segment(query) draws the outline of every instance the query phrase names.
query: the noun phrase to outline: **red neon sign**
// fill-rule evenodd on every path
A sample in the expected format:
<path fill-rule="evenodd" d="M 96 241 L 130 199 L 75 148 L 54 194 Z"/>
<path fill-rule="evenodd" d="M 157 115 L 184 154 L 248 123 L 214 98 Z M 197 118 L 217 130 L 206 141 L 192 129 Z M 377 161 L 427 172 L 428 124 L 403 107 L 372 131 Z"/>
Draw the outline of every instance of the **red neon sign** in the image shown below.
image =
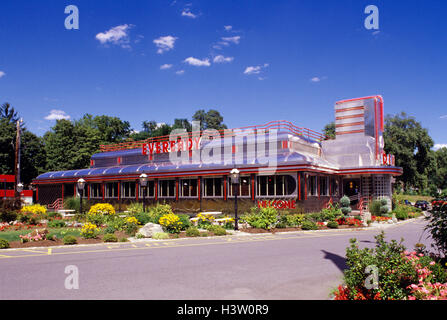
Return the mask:
<path fill-rule="evenodd" d="M 167 141 L 156 142 L 144 143 L 142 146 L 142 155 L 148 155 L 164 153 L 182 151 L 187 151 L 198 150 L 200 147 L 200 136 L 195 138 L 183 139 Z"/>
<path fill-rule="evenodd" d="M 295 209 L 296 207 L 296 201 L 294 200 L 258 200 L 257 204 L 259 209 L 260 208 L 267 208 L 286 209 Z"/>

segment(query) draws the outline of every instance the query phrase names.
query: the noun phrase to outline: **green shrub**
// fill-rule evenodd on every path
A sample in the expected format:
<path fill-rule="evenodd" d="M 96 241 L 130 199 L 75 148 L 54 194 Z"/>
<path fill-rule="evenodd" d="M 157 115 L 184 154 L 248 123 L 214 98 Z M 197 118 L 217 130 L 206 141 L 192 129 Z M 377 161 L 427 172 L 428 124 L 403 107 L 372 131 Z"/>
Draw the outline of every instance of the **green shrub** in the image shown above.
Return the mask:
<path fill-rule="evenodd" d="M 398 211 L 394 213 L 396 214 L 395 215 L 398 220 L 404 220 L 408 219 L 408 214 L 406 212 L 402 211 Z"/>
<path fill-rule="evenodd" d="M 419 280 L 419 276 L 417 270 L 421 267 L 412 265 L 415 261 L 406 257 L 405 248 L 402 244 L 403 239 L 398 243 L 395 239 L 388 243 L 384 239 L 384 232 L 376 236 L 376 244 L 375 248 L 368 248 L 360 249 L 356 239 L 350 239 L 351 246 L 346 249 L 346 262 L 347 268 L 344 272 L 344 281 L 347 288 L 345 291 L 348 299 L 355 299 L 362 296 L 374 297 L 378 293 L 381 299 L 386 300 L 391 299 L 400 300 L 405 299 L 411 294 L 411 284 L 418 284 Z M 431 271 L 427 279 L 432 283 L 441 283 L 446 280 L 446 275 L 444 269 L 438 264 L 433 264 L 430 257 L 425 256 L 420 258 L 417 262 Z M 377 288 L 366 289 L 365 284 L 370 279 L 371 271 L 365 271 L 372 266 L 377 267 L 378 284 Z"/>
<path fill-rule="evenodd" d="M 170 237 L 168 233 L 162 232 L 157 232 L 152 235 L 153 240 L 154 239 L 160 240 L 163 239 L 169 239 Z"/>
<path fill-rule="evenodd" d="M 369 212 L 372 214 L 370 215 L 379 216 L 381 215 L 381 202 L 378 200 L 374 200 L 370 203 L 369 208 Z"/>
<path fill-rule="evenodd" d="M 113 234 L 112 234 L 108 233 L 110 234 L 105 234 L 103 238 L 103 241 L 106 242 L 116 242 L 118 241 L 117 237 Z"/>
<path fill-rule="evenodd" d="M 339 227 L 338 223 L 335 221 L 330 221 L 327 223 L 327 227 L 330 228 L 331 228 L 335 229 Z"/>
<path fill-rule="evenodd" d="M 64 207 L 65 209 L 74 210 L 77 212 L 81 211 L 80 210 L 80 199 L 79 197 L 73 198 L 75 197 L 64 198 Z M 82 208 L 84 213 L 89 211 L 90 207 L 90 206 L 87 199 L 83 198 L 82 204 Z"/>
<path fill-rule="evenodd" d="M 342 211 L 338 206 L 337 204 L 335 205 L 330 204 L 329 208 L 326 208 L 322 209 L 321 213 L 322 217 L 322 221 L 320 222 L 329 221 L 334 221 L 339 218 L 343 217 L 343 215 L 344 215 Z"/>
<path fill-rule="evenodd" d="M 128 242 L 128 239 L 124 237 L 120 238 L 119 242 Z"/>
<path fill-rule="evenodd" d="M 307 220 L 315 222 L 324 222 L 324 214 L 321 212 L 313 212 L 306 215 L 305 216 L 306 220 Z"/>
<path fill-rule="evenodd" d="M 76 244 L 77 242 L 77 241 L 76 237 L 70 235 L 66 235 L 65 237 L 64 235 L 63 241 L 64 245 L 69 245 Z"/>
<path fill-rule="evenodd" d="M 0 214 L 0 221 L 3 222 L 9 222 L 13 221 L 17 219 L 17 213 L 16 211 L 12 211 L 8 210 L 9 211 L 1 211 Z"/>
<path fill-rule="evenodd" d="M 148 212 L 139 212 L 132 215 L 138 220 L 138 221 L 140 225 L 144 225 L 150 222 L 152 222 L 152 218 Z"/>
<path fill-rule="evenodd" d="M 241 219 L 242 222 L 246 222 L 254 228 L 259 228 L 268 230 L 272 228 L 276 223 L 278 219 L 278 214 L 276 208 L 263 208 L 259 209 L 256 207 L 254 207 L 249 214 L 244 215 Z"/>
<path fill-rule="evenodd" d="M 225 228 L 222 227 L 217 225 L 210 225 L 212 226 L 208 226 L 207 229 L 208 231 L 213 233 L 215 236 L 219 236 L 226 235 L 226 231 Z"/>
<path fill-rule="evenodd" d="M 425 218 L 428 223 L 425 228 L 425 230 L 428 230 L 434 242 L 434 246 L 436 246 L 439 251 L 443 253 L 444 256 L 447 256 L 447 205 L 443 205 L 442 207 L 438 206 L 434 207 L 430 215 Z"/>
<path fill-rule="evenodd" d="M 157 204 L 157 205 L 150 207 L 149 208 L 149 215 L 152 223 L 159 224 L 159 219 L 164 215 L 171 214 L 175 213 L 172 210 L 171 206 L 168 204 Z"/>
<path fill-rule="evenodd" d="M 317 230 L 318 228 L 318 227 L 315 222 L 308 220 L 304 220 L 301 226 L 302 231 L 303 230 Z"/>
<path fill-rule="evenodd" d="M 10 245 L 8 241 L 4 239 L 0 239 L 0 249 L 5 249 L 10 247 Z"/>
<path fill-rule="evenodd" d="M 186 236 L 191 237 L 199 237 L 200 235 L 200 230 L 199 232 L 198 228 L 194 227 L 188 227 L 190 228 L 186 229 Z"/>
<path fill-rule="evenodd" d="M 185 214 L 179 214 L 178 216 L 180 220 L 181 223 L 182 221 L 182 225 L 181 230 L 185 230 L 189 228 L 191 226 L 190 217 L 189 215 Z"/>
<path fill-rule="evenodd" d="M 50 228 L 61 228 L 66 226 L 65 222 L 61 220 L 52 220 L 47 223 L 47 226 Z"/>
<path fill-rule="evenodd" d="M 128 211 L 130 215 L 136 216 L 136 214 L 144 213 L 143 212 L 143 204 L 139 202 L 134 202 L 127 206 L 127 211 Z"/>
<path fill-rule="evenodd" d="M 341 212 L 345 215 L 349 215 L 349 212 L 350 214 L 352 210 L 350 206 L 350 199 L 345 194 L 340 200 L 340 208 Z"/>
<path fill-rule="evenodd" d="M 109 225 L 109 226 L 106 227 L 103 232 L 105 234 L 114 234 L 115 232 L 116 231 L 117 231 L 114 226 Z"/>
<path fill-rule="evenodd" d="M 278 222 L 275 227 L 276 228 L 280 229 L 288 227 L 287 226 L 287 224 L 283 222 Z"/>
<path fill-rule="evenodd" d="M 293 227 L 298 227 L 302 224 L 305 219 L 305 215 L 303 214 L 288 214 L 281 216 L 280 221 L 280 222 L 285 223 L 286 226 Z"/>

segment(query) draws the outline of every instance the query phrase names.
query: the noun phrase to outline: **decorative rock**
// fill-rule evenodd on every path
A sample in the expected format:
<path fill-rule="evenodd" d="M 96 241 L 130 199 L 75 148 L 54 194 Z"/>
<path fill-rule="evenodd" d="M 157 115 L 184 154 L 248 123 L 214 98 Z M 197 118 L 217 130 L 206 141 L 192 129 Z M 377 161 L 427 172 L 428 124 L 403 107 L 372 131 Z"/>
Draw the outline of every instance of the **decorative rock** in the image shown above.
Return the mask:
<path fill-rule="evenodd" d="M 141 228 L 139 230 L 137 234 L 141 234 L 144 237 L 148 238 L 154 236 L 152 235 L 158 232 L 163 232 L 163 231 L 162 227 L 158 224 L 151 223 L 147 223 Z"/>

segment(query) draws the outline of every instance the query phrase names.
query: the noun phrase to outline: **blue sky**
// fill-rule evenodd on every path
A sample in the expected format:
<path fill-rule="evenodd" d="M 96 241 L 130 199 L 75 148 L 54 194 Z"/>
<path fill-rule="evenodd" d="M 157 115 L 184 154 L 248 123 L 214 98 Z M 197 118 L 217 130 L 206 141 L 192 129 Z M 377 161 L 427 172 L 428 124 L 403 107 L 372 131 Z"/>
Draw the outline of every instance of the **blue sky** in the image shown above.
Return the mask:
<path fill-rule="evenodd" d="M 297 125 L 319 131 L 334 118 L 333 105 L 336 100 L 379 94 L 383 95 L 387 115 L 404 111 L 420 120 L 438 145 L 446 144 L 447 106 L 445 95 L 447 91 L 447 23 L 444 18 L 447 7 L 446 1 L 371 1 L 351 0 L 329 1 L 261 0 L 143 1 L 134 0 L 44 1 L 1 0 L 0 8 L 0 102 L 9 102 L 17 109 L 31 131 L 40 136 L 53 125 L 56 118 L 67 117 L 78 119 L 84 114 L 116 116 L 129 121 L 134 129 L 140 130 L 142 120 L 172 123 L 174 118 L 189 118 L 198 109 L 218 109 L 229 128 L 265 123 L 271 120 L 289 120 Z M 372 4 L 379 8 L 379 31 L 364 28 L 365 7 Z M 79 10 L 79 30 L 67 30 L 64 26 L 66 5 L 76 5 Z"/>

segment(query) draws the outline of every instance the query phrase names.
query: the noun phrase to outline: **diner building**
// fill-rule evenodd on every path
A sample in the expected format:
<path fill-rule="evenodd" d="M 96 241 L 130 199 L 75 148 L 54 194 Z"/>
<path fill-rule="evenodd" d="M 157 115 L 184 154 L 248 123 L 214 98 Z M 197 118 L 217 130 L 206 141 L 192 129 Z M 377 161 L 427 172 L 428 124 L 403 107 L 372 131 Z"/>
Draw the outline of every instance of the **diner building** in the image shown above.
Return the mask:
<path fill-rule="evenodd" d="M 143 141 L 129 142 L 101 146 L 100 151 L 92 156 L 89 168 L 43 173 L 33 180 L 37 202 L 55 208 L 60 207 L 65 198 L 82 196 L 92 202 L 109 202 L 120 206 L 144 200 L 146 204 L 169 203 L 178 211 L 190 212 L 207 211 L 232 211 L 235 193 L 240 203 L 249 206 L 273 206 L 279 209 L 295 209 L 307 212 L 319 210 L 331 202 L 336 202 L 344 195 L 349 196 L 354 209 L 366 210 L 371 200 L 384 198 L 391 202 L 393 177 L 402 174 L 402 168 L 396 167 L 393 155 L 385 155 L 383 137 L 384 123 L 383 100 L 381 96 L 366 97 L 335 102 L 335 139 L 329 139 L 323 134 L 297 126 L 286 120 L 274 121 L 261 125 L 219 131 L 213 130 L 174 133 L 169 136 L 151 138 Z M 240 175 L 239 184 L 233 184 L 229 172 L 235 168 L 239 170 Z M 78 190 L 77 181 L 82 178 L 86 182 L 83 190 Z M 142 174 L 148 176 L 145 188 L 140 183 Z"/>

